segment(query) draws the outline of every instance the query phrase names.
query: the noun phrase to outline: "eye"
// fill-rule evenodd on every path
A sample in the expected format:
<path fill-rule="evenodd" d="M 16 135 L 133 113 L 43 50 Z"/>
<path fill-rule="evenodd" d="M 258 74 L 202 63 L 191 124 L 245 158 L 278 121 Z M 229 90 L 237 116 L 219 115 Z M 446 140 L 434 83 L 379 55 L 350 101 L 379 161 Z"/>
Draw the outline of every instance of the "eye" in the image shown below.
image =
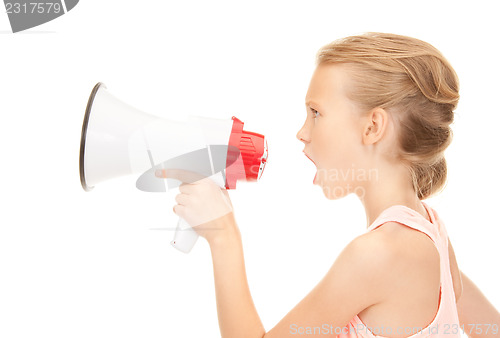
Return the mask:
<path fill-rule="evenodd" d="M 310 108 L 312 114 L 314 119 L 318 117 L 319 116 L 319 112 L 312 108 Z"/>

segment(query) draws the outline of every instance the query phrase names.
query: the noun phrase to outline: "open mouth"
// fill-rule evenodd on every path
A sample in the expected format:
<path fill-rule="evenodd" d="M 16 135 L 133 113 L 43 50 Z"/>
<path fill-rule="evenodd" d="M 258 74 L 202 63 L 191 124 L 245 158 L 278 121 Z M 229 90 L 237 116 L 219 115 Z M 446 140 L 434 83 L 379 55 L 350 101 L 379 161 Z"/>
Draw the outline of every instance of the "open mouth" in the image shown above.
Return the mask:
<path fill-rule="evenodd" d="M 315 163 L 304 151 L 305 156 L 315 164 Z"/>
<path fill-rule="evenodd" d="M 304 152 L 305 156 L 310 160 L 311 160 L 311 161 L 316 167 L 317 169 L 317 167 L 314 161 Z M 313 180 L 313 184 L 315 184 L 317 176 L 317 171 L 316 173 Z"/>

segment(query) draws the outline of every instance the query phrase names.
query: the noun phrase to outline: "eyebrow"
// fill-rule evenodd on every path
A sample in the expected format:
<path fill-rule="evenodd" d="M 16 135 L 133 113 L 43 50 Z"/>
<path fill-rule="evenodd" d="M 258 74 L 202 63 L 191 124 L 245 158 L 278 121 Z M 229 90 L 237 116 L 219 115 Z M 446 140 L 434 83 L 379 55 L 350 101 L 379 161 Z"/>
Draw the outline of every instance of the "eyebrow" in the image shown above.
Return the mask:
<path fill-rule="evenodd" d="M 314 106 L 318 108 L 322 107 L 317 103 L 316 102 L 311 100 L 307 100 L 305 104 L 305 105 L 311 107 L 309 106 Z"/>

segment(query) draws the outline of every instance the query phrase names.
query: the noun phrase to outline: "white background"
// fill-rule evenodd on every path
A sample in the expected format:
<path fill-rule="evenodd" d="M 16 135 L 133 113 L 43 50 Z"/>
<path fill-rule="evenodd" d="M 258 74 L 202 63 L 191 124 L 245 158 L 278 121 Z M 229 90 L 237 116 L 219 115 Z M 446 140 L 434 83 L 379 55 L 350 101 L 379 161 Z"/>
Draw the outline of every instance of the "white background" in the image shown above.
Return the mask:
<path fill-rule="evenodd" d="M 188 256 L 170 247 L 173 232 L 152 229 L 176 225 L 177 219 L 172 210 L 176 191 L 158 195 L 135 190 L 135 177 L 120 178 L 103 183 L 87 194 L 80 187 L 78 164 L 80 135 L 85 106 L 93 85 L 102 80 L 113 94 L 141 110 L 170 119 L 181 120 L 192 114 L 225 119 L 234 115 L 245 122 L 245 129 L 266 135 L 269 143 L 269 161 L 261 181 L 255 184 L 241 183 L 230 193 L 243 237 L 247 272 L 252 295 L 264 325 L 268 331 L 318 283 L 346 244 L 367 229 L 362 205 L 353 195 L 338 201 L 327 201 L 319 187 L 311 185 L 316 168 L 302 153 L 303 145 L 294 137 L 305 119 L 304 98 L 313 69 L 315 52 L 324 44 L 341 37 L 373 30 L 414 36 L 434 44 L 451 62 L 461 79 L 461 97 L 454 127 L 455 138 L 447 153 L 449 180 L 447 188 L 438 197 L 426 200 L 444 220 L 461 269 L 470 276 L 496 307 L 500 307 L 498 171 L 498 129 L 500 124 L 498 48 L 499 23 L 493 1 L 426 1 L 412 2 L 392 1 L 254 1 L 250 2 L 85 0 L 61 18 L 22 33 L 11 34 L 7 14 L 0 12 L 0 158 L 0 337 L 219 337 L 209 245 L 201 239 Z"/>

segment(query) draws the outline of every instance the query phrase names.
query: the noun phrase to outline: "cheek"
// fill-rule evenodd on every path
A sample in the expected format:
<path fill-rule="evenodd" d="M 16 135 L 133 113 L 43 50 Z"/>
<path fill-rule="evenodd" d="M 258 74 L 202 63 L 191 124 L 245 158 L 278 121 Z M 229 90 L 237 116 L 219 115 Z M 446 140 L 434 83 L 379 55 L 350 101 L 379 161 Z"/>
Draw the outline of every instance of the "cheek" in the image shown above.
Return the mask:
<path fill-rule="evenodd" d="M 356 141 L 353 137 L 352 131 L 343 130 L 339 130 L 332 128 L 329 132 L 321 134 L 321 147 L 320 152 L 317 157 L 320 162 L 318 162 L 318 178 L 317 182 L 323 189 L 324 194 L 327 198 L 332 199 L 340 198 L 349 194 L 356 183 L 356 178 L 352 176 L 358 169 L 359 165 L 358 156 L 359 150 L 356 145 Z"/>
<path fill-rule="evenodd" d="M 336 168 L 340 169 L 346 167 L 350 167 L 355 160 L 356 149 L 355 148 L 355 141 L 352 136 L 352 132 L 339 128 L 329 127 L 331 128 L 322 128 L 317 131 L 317 135 L 315 135 L 318 142 L 315 151 L 319 163 L 324 169 L 332 168 L 332 169 Z"/>

